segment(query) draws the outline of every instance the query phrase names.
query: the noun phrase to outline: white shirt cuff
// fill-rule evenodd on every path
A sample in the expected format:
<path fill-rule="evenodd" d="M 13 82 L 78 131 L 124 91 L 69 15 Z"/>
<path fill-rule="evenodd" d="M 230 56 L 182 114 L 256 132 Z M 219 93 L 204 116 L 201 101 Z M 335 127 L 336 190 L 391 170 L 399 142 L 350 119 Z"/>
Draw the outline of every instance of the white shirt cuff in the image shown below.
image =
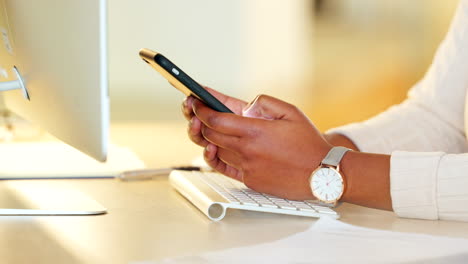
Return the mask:
<path fill-rule="evenodd" d="M 396 214 L 401 217 L 429 219 L 434 220 L 438 219 L 437 188 L 437 177 L 438 169 L 441 158 L 444 154 L 443 152 L 416 152 L 394 151 L 391 157 L 390 175 L 391 195 L 393 208 Z"/>

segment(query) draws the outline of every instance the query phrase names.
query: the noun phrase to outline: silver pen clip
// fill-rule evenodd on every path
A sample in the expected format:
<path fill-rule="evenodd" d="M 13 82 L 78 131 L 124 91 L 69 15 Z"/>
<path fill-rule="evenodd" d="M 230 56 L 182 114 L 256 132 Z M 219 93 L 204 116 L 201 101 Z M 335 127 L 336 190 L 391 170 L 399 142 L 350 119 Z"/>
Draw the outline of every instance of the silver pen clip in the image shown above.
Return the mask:
<path fill-rule="evenodd" d="M 121 180 L 126 181 L 130 181 L 149 180 L 155 177 L 168 175 L 173 170 L 199 171 L 202 169 L 200 167 L 192 166 L 179 166 L 177 167 L 169 167 L 165 168 L 149 169 L 135 170 L 125 171 L 121 173 L 116 177 L 120 179 Z"/>

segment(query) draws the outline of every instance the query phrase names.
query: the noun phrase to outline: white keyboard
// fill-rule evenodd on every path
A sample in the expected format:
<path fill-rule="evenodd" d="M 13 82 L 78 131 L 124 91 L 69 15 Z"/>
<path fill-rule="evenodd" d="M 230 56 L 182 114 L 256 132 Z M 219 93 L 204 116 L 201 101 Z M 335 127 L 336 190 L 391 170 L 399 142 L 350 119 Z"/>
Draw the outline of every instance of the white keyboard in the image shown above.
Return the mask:
<path fill-rule="evenodd" d="M 279 198 L 271 195 L 259 193 L 248 188 L 242 183 L 217 173 L 210 172 L 188 171 L 178 171 L 176 170 L 171 172 L 169 178 L 172 186 L 184 196 L 209 218 L 214 221 L 218 221 L 224 218 L 227 208 L 283 214 L 314 217 L 328 216 L 334 218 L 339 218 L 339 214 L 328 207 L 319 205 L 306 201 L 295 201 Z"/>

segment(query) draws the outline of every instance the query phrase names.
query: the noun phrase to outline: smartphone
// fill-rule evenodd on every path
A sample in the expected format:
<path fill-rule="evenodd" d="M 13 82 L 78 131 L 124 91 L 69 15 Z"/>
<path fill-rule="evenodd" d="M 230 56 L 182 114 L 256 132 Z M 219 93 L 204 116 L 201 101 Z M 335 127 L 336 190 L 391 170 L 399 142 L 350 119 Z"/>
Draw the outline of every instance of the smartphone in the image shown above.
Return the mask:
<path fill-rule="evenodd" d="M 230 109 L 223 104 L 183 71 L 163 55 L 148 49 L 141 49 L 139 53 L 140 57 L 157 71 L 175 87 L 187 96 L 193 95 L 195 97 L 199 99 L 212 109 L 220 112 L 233 113 Z"/>

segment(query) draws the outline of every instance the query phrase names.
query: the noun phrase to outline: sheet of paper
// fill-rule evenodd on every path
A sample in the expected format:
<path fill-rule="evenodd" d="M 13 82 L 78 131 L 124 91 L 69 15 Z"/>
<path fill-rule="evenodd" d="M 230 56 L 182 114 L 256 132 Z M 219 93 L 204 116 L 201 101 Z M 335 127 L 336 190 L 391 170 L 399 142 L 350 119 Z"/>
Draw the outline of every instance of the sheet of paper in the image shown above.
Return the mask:
<path fill-rule="evenodd" d="M 328 263 L 468 263 L 468 239 L 464 239 L 385 231 L 371 229 L 353 226 L 330 218 L 321 218 L 307 230 L 274 242 L 246 247 L 229 249 L 221 251 L 206 253 L 200 255 L 166 259 L 157 263 L 188 263 L 192 264 L 203 263 Z"/>

